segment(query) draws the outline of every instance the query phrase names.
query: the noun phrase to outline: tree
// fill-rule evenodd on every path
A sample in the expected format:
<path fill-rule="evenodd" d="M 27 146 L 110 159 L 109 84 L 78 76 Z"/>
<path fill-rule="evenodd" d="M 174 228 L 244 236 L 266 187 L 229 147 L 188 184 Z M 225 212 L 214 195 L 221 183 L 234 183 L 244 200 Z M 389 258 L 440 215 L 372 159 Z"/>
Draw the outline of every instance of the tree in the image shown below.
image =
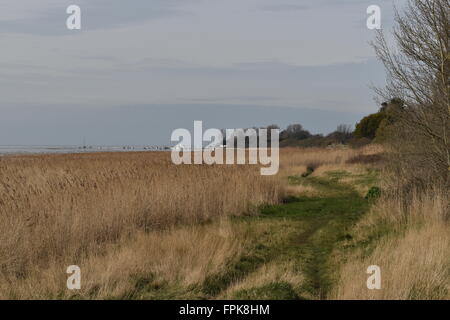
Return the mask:
<path fill-rule="evenodd" d="M 395 126 L 398 122 L 399 116 L 404 110 L 404 102 L 398 98 L 394 98 L 390 100 L 392 101 L 382 103 L 382 107 L 381 107 L 379 112 L 384 114 L 384 117 L 379 124 L 375 134 L 375 142 L 380 143 L 384 143 L 389 141 L 390 137 L 395 135 L 394 130 L 395 132 Z"/>
<path fill-rule="evenodd" d="M 290 135 L 294 135 L 303 131 L 303 128 L 301 124 L 291 124 L 286 128 L 286 132 Z"/>
<path fill-rule="evenodd" d="M 275 124 L 272 124 L 268 126 L 265 128 L 269 131 L 273 129 L 280 129 L 280 128 L 279 126 Z"/>
<path fill-rule="evenodd" d="M 334 134 L 334 135 L 338 143 L 344 144 L 348 142 L 353 136 L 353 132 L 352 127 L 351 125 L 341 124 L 339 124 Z"/>
<path fill-rule="evenodd" d="M 426 181 L 432 180 L 443 182 L 448 186 L 450 181 L 449 177 L 450 161 L 450 53 L 449 49 L 450 43 L 450 0 L 409 0 L 406 10 L 402 15 L 396 10 L 395 18 L 396 26 L 393 33 L 395 42 L 395 48 L 390 46 L 382 32 L 378 34 L 376 40 L 373 44 L 377 55 L 384 65 L 387 73 L 387 87 L 377 89 L 378 96 L 387 101 L 394 97 L 400 98 L 403 104 L 400 108 L 394 111 L 398 121 L 391 129 L 392 134 L 389 139 L 389 145 L 397 163 L 399 171 L 407 171 L 407 175 L 411 178 Z"/>
<path fill-rule="evenodd" d="M 379 128 L 383 120 L 385 120 L 386 116 L 385 112 L 382 111 L 369 115 L 365 117 L 356 125 L 354 133 L 355 137 L 360 138 L 367 138 L 373 140 L 376 136 L 377 131 Z"/>
<path fill-rule="evenodd" d="M 302 125 L 300 124 L 290 124 L 282 133 L 281 131 L 280 138 L 281 140 L 290 139 L 302 140 L 311 137 L 311 133 L 308 131 L 303 129 Z"/>

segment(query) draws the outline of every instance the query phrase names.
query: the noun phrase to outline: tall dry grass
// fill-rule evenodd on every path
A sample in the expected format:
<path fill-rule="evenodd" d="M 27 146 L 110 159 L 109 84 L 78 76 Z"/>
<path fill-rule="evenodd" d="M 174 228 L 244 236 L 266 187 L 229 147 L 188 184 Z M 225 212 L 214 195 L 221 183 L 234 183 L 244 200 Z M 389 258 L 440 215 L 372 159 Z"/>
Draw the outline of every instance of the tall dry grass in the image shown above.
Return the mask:
<path fill-rule="evenodd" d="M 374 250 L 368 255 L 358 252 L 349 257 L 340 271 L 339 280 L 332 298 L 337 299 L 386 299 L 391 300 L 402 299 L 450 299 L 450 218 L 448 192 L 444 190 L 434 189 L 424 193 L 415 192 L 406 199 L 400 194 L 383 198 L 361 222 L 358 226 L 356 236 L 362 239 L 367 238 L 370 233 L 381 228 L 388 233 L 377 242 Z M 366 285 L 367 276 L 366 270 L 369 265 L 380 265 L 382 286 L 381 290 L 369 290 Z"/>
<path fill-rule="evenodd" d="M 134 236 L 124 238 L 117 242 L 105 245 L 103 254 L 89 253 L 75 261 L 69 258 L 48 261 L 46 268 L 39 267 L 29 268 L 26 276 L 22 276 L 7 274 L 0 275 L 0 299 L 69 299 L 74 298 L 81 299 L 142 299 L 161 298 L 161 296 L 152 296 L 146 288 L 162 288 L 167 285 L 179 290 L 173 298 L 182 298 L 184 293 L 188 299 L 196 296 L 183 289 L 191 285 L 200 285 L 206 277 L 222 272 L 229 262 L 237 258 L 242 250 L 242 244 L 246 242 L 241 236 L 241 232 L 225 221 L 201 226 L 173 227 L 164 231 L 146 232 L 138 231 Z M 65 272 L 67 266 L 76 263 L 81 268 L 81 289 L 72 291 L 66 289 L 66 283 L 68 276 Z"/>
<path fill-rule="evenodd" d="M 277 178 L 260 176 L 257 166 L 206 166 L 184 165 L 176 166 L 171 163 L 169 153 L 107 153 L 105 154 L 20 156 L 0 158 L 0 298 L 7 298 L 11 296 L 28 297 L 43 297 L 36 294 L 35 281 L 48 277 L 56 279 L 55 273 L 65 276 L 65 267 L 72 264 L 91 264 L 95 259 L 103 261 L 101 268 L 112 268 L 116 260 L 127 261 L 134 260 L 122 257 L 128 250 L 145 256 L 143 238 L 151 242 L 162 241 L 176 252 L 184 252 L 193 260 L 190 251 L 180 249 L 165 238 L 144 237 L 137 234 L 156 232 L 180 225 L 188 226 L 229 216 L 250 213 L 261 204 L 277 202 L 282 197 L 283 187 Z M 194 237 L 193 232 L 188 236 L 183 232 L 179 235 L 189 242 L 189 237 Z M 62 293 L 50 290 L 44 292 L 48 296 Z M 203 251 L 213 256 L 216 249 Z M 129 240 L 134 244 L 128 248 L 124 246 Z M 58 282 L 57 288 L 65 287 L 65 283 Z M 22 285 L 17 287 L 18 279 Z M 206 237 L 202 241 L 210 242 Z"/>
<path fill-rule="evenodd" d="M 327 171 L 338 170 L 349 170 L 351 171 L 359 167 L 363 167 L 363 164 L 356 162 L 352 162 L 352 159 L 356 159 L 359 157 L 383 153 L 383 148 L 378 145 L 370 145 L 360 148 L 339 147 L 331 148 L 284 148 L 280 154 L 280 174 L 284 176 L 289 176 L 298 175 L 306 171 L 309 166 L 316 171 L 315 175 L 319 175 Z"/>

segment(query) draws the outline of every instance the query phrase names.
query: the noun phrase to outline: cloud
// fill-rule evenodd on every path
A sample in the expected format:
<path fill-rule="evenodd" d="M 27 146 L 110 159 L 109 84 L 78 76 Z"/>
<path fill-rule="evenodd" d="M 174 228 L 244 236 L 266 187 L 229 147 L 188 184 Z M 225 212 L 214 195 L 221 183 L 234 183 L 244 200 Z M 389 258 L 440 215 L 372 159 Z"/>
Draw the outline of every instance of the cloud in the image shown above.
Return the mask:
<path fill-rule="evenodd" d="M 306 5 L 296 4 L 276 4 L 274 5 L 269 5 L 261 6 L 261 10 L 265 11 L 280 12 L 284 12 L 289 11 L 287 12 L 309 10 L 311 6 Z"/>
<path fill-rule="evenodd" d="M 33 68 L 26 74 L 15 72 L 15 68 L 4 68 L 4 75 L 0 79 L 5 93 L 0 97 L 0 104 L 29 104 L 32 100 L 43 104 L 64 106 L 74 102 L 87 106 L 113 106 L 123 104 L 141 104 L 152 103 L 175 104 L 198 103 L 249 104 L 265 106 L 272 105 L 298 107 L 312 107 L 320 109 L 361 112 L 373 110 L 372 93 L 369 88 L 372 81 L 380 85 L 384 78 L 383 68 L 373 60 L 365 62 L 308 67 L 297 66 L 274 61 L 238 64 L 227 67 L 212 67 L 192 65 L 169 61 L 164 65 L 157 61 L 145 61 L 134 64 L 118 63 L 112 68 L 106 64 L 95 68 L 70 68 L 57 73 L 45 68 Z M 100 63 L 94 59 L 94 63 Z"/>
<path fill-rule="evenodd" d="M 158 19 L 175 15 L 188 14 L 180 8 L 185 5 L 196 1 L 194 0 L 134 0 L 131 2 L 120 0 L 78 0 L 76 4 L 80 6 L 82 11 L 82 28 L 81 32 L 103 29 L 115 28 L 123 26 L 141 23 L 149 20 Z M 43 1 L 29 0 L 16 1 L 8 0 L 10 2 L 5 3 L 0 6 L 0 11 L 3 15 L 0 19 L 0 32 L 5 33 L 9 32 L 16 33 L 39 35 L 74 35 L 73 31 L 67 30 L 65 22 L 68 16 L 66 10 L 68 6 L 74 4 L 74 0 L 47 0 Z"/>

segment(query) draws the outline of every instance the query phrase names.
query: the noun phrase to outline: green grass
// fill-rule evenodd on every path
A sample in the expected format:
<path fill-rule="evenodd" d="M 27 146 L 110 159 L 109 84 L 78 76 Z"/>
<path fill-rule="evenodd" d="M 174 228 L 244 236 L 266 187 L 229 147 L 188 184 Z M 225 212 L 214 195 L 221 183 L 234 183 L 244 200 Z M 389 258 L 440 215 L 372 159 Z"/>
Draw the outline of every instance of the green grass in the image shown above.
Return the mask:
<path fill-rule="evenodd" d="M 367 202 L 348 186 L 341 185 L 334 181 L 318 178 L 309 178 L 309 183 L 331 195 L 322 197 L 300 197 L 286 204 L 269 207 L 262 211 L 262 215 L 272 219 L 282 218 L 288 218 L 294 221 L 301 221 L 305 228 L 291 234 L 289 243 L 286 245 L 289 249 L 280 255 L 289 255 L 299 263 L 306 279 L 299 295 L 307 296 L 315 298 L 325 298 L 333 283 L 333 267 L 329 261 L 329 257 L 333 249 L 338 242 L 349 237 L 349 231 L 363 213 L 367 211 L 368 206 Z"/>

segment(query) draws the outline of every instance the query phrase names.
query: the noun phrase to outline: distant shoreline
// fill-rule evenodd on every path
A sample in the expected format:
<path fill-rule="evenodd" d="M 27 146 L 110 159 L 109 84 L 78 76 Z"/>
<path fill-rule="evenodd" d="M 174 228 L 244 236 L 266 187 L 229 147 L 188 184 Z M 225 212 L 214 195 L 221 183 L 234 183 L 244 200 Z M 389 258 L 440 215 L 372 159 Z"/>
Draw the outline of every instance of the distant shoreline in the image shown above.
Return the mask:
<path fill-rule="evenodd" d="M 3 145 L 5 146 L 0 145 L 0 156 L 11 155 L 21 155 L 44 154 L 73 154 L 82 153 L 105 152 L 136 152 L 167 151 L 171 148 L 164 146 L 95 146 L 54 146 L 50 145 L 46 146 L 37 146 Z"/>

